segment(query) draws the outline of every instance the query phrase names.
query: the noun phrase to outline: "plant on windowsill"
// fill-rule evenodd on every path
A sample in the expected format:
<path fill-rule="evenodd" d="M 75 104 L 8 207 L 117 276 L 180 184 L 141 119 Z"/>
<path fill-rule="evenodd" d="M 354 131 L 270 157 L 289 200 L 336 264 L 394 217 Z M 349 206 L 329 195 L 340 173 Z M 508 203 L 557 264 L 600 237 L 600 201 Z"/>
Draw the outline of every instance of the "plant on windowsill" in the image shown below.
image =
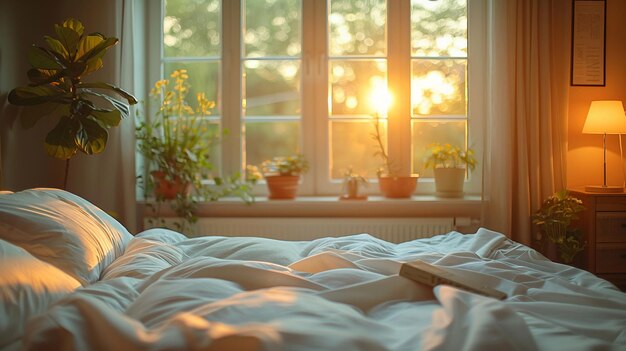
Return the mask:
<path fill-rule="evenodd" d="M 158 214 L 162 203 L 168 202 L 180 220 L 173 223 L 175 229 L 181 232 L 187 232 L 193 229 L 193 225 L 197 220 L 196 212 L 198 201 L 215 201 L 222 197 L 231 195 L 238 196 L 249 204 L 254 200 L 251 194 L 251 184 L 246 180 L 241 180 L 239 174 L 223 178 L 211 175 L 215 167 L 210 158 L 212 150 L 221 140 L 221 135 L 212 129 L 208 117 L 215 105 L 201 93 L 196 96 L 197 106 L 194 110 L 186 100 L 190 87 L 187 81 L 189 77 L 186 70 L 175 70 L 170 77 L 172 81 L 166 79 L 157 81 L 150 93 L 151 97 L 160 102 L 159 111 L 148 121 L 138 121 L 136 129 L 137 148 L 147 163 L 147 176 L 141 181 L 146 197 L 154 193 L 156 204 L 152 210 Z M 156 219 L 158 225 L 167 226 L 165 220 L 157 214 Z M 207 184 L 211 179 L 214 184 Z"/>
<path fill-rule="evenodd" d="M 23 128 L 31 128 L 43 117 L 59 117 L 57 124 L 46 136 L 44 143 L 45 150 L 48 155 L 66 161 L 63 188 L 67 187 L 70 159 L 79 151 L 88 155 L 101 153 L 105 149 L 108 138 L 108 128 L 118 126 L 122 118 L 127 117 L 130 112 L 127 104 L 134 104 L 138 101 L 129 93 L 111 84 L 102 82 L 83 82 L 85 77 L 103 67 L 103 57 L 107 50 L 118 42 L 118 38 L 106 37 L 99 33 L 85 34 L 83 25 L 79 20 L 69 18 L 59 25 L 55 25 L 56 38 L 44 36 L 48 48 L 33 45 L 28 52 L 28 61 L 32 67 L 27 73 L 30 82 L 28 86 L 15 88 L 8 94 L 8 101 L 12 104 L 28 107 L 21 112 L 21 123 Z M 125 99 L 126 103 L 108 94 L 113 93 Z"/>
<path fill-rule="evenodd" d="M 366 187 L 369 183 L 367 179 L 363 176 L 359 174 L 354 172 L 351 167 L 344 173 L 342 195 L 338 198 L 341 200 L 367 200 L 367 195 L 359 195 L 359 189 L 361 186 Z"/>
<path fill-rule="evenodd" d="M 269 192 L 268 199 L 295 199 L 298 188 L 300 176 L 308 171 L 308 163 L 302 154 L 297 154 L 292 156 L 282 157 L 277 157 L 264 161 L 261 165 L 262 174 L 266 181 Z"/>
<path fill-rule="evenodd" d="M 414 192 L 417 186 L 417 181 L 420 175 L 403 176 L 399 175 L 391 161 L 385 149 L 381 134 L 380 117 L 379 113 L 375 113 L 372 119 L 374 130 L 371 134 L 372 139 L 374 139 L 378 148 L 378 149 L 375 155 L 381 157 L 383 164 L 377 172 L 380 190 L 383 195 L 388 198 L 410 198 Z"/>
<path fill-rule="evenodd" d="M 425 164 L 425 168 L 432 168 L 434 172 L 436 195 L 443 197 L 462 197 L 466 172 L 474 170 L 477 162 L 474 156 L 474 151 L 470 148 L 464 150 L 457 146 L 453 146 L 447 143 L 442 145 L 438 143 L 430 144 L 430 154 L 427 158 Z"/>
<path fill-rule="evenodd" d="M 579 228 L 570 228 L 571 223 L 579 219 L 578 214 L 585 209 L 581 200 L 570 195 L 566 190 L 557 192 L 544 201 L 540 209 L 532 216 L 532 220 L 539 228 L 537 235 L 537 240 L 543 245 L 542 249 L 549 256 L 551 256 L 547 247 L 549 243 L 556 245 L 559 256 L 563 263 L 569 264 L 573 262 L 576 255 L 580 252 L 584 250 L 585 245 L 581 240 L 582 234 Z"/>

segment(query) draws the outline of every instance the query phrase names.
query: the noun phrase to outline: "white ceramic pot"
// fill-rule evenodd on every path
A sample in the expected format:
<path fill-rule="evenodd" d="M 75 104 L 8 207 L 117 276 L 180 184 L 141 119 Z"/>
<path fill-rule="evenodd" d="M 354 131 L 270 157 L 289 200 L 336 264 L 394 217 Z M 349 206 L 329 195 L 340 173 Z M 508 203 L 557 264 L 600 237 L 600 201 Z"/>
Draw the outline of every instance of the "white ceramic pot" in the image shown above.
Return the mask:
<path fill-rule="evenodd" d="M 466 170 L 465 168 L 434 168 L 435 181 L 436 195 L 442 197 L 462 197 Z"/>

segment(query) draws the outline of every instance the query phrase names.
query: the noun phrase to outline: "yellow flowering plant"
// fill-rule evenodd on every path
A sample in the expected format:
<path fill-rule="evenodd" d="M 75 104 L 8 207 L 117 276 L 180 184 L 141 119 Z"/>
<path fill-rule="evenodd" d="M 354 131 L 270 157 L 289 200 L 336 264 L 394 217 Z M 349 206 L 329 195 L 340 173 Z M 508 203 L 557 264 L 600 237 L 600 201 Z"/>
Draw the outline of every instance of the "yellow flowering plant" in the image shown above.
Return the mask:
<path fill-rule="evenodd" d="M 425 168 L 459 168 L 466 167 L 470 170 L 474 170 L 477 162 L 474 156 L 474 152 L 470 147 L 466 150 L 461 149 L 459 146 L 454 146 L 448 143 L 442 145 L 442 144 L 435 143 L 430 145 L 430 155 L 426 158 Z"/>
<path fill-rule="evenodd" d="M 140 153 L 149 161 L 151 170 L 163 172 L 165 179 L 172 181 L 177 180 L 183 183 L 197 185 L 199 181 L 207 177 L 213 166 L 210 160 L 210 153 L 213 147 L 219 142 L 220 136 L 210 129 L 210 121 L 206 118 L 214 107 L 214 102 L 207 100 L 203 92 L 196 95 L 197 106 L 195 110 L 185 101 L 190 88 L 187 82 L 189 77 L 186 70 L 176 70 L 171 75 L 172 80 L 166 79 L 156 81 L 149 95 L 160 102 L 159 110 L 153 120 L 140 122 L 136 130 L 136 136 Z"/>
<path fill-rule="evenodd" d="M 173 72 L 169 79 L 157 80 L 149 95 L 159 103 L 159 108 L 153 119 L 138 122 L 136 129 L 137 147 L 146 162 L 147 173 L 152 176 L 143 179 L 144 192 L 148 197 L 159 185 L 159 178 L 172 184 L 179 183 L 179 187 L 171 186 L 176 190 L 170 195 L 155 192 L 157 205 L 167 200 L 172 200 L 172 208 L 183 221 L 175 223 L 175 229 L 183 232 L 198 219 L 195 214 L 198 201 L 216 200 L 223 196 L 234 195 L 249 203 L 253 201 L 250 184 L 237 174 L 224 178 L 212 174 L 215 168 L 211 158 L 212 151 L 227 131 L 220 132 L 216 126 L 211 126 L 211 122 L 208 118 L 215 106 L 214 102 L 207 99 L 203 92 L 196 95 L 196 108 L 191 107 L 187 101 L 187 96 L 190 91 L 189 76 L 186 70 L 182 69 Z M 160 225 L 166 225 L 162 219 Z"/>

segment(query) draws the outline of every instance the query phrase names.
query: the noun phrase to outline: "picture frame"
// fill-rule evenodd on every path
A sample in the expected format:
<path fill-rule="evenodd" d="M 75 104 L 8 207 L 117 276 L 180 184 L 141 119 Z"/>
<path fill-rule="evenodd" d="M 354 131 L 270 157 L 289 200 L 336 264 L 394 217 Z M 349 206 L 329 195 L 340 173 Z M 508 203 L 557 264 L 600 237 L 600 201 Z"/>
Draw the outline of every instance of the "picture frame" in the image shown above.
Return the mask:
<path fill-rule="evenodd" d="M 571 86 L 605 86 L 606 82 L 606 0 L 572 0 L 572 28 L 571 63 Z"/>

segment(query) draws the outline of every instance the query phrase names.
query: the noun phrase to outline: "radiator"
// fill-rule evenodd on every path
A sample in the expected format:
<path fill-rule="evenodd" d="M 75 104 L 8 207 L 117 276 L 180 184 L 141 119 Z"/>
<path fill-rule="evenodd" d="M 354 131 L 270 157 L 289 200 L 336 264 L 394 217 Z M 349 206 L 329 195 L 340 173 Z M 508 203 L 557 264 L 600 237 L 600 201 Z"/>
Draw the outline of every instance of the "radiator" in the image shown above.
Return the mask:
<path fill-rule="evenodd" d="M 398 243 L 450 232 L 454 229 L 454 218 L 309 218 L 273 218 L 230 217 L 226 218 L 199 218 L 193 236 L 215 235 L 220 236 L 254 236 L 293 241 L 310 240 L 322 237 L 367 233 L 387 241 Z"/>

